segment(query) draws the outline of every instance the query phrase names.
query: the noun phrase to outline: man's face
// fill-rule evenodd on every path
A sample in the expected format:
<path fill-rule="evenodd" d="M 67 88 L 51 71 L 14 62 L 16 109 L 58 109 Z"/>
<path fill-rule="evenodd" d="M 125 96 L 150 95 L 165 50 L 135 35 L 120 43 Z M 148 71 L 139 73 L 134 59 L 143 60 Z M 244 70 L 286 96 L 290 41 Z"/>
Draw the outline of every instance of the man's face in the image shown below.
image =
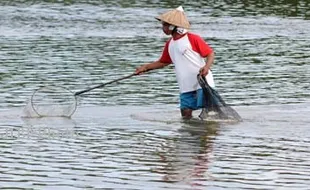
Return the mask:
<path fill-rule="evenodd" d="M 162 22 L 162 28 L 163 32 L 167 35 L 170 35 L 172 31 L 170 30 L 169 29 L 170 24 L 165 22 Z"/>

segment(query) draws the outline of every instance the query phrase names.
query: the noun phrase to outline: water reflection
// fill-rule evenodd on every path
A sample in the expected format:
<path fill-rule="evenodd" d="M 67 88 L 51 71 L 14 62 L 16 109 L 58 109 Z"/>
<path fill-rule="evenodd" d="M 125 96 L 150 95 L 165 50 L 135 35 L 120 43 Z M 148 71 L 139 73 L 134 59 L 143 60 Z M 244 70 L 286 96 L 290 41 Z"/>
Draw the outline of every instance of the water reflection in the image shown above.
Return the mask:
<path fill-rule="evenodd" d="M 212 158 L 213 142 L 216 137 L 219 128 L 219 124 L 215 123 L 211 124 L 202 123 L 190 124 L 185 124 L 178 130 L 179 134 L 173 139 L 168 139 L 158 148 L 157 153 L 159 160 L 163 165 L 153 170 L 152 171 L 163 175 L 162 180 L 166 182 L 180 183 L 188 185 L 196 189 L 200 189 L 206 186 L 206 181 L 213 179 L 212 175 L 208 171 L 209 163 Z"/>
<path fill-rule="evenodd" d="M 10 124 L 12 120 L 3 121 L 9 123 L 7 124 L 3 123 L 0 130 L 0 139 L 13 140 L 17 140 L 26 143 L 33 140 L 64 140 L 75 139 L 79 138 L 79 134 L 76 130 L 76 124 L 74 120 L 66 118 L 59 117 L 43 118 L 25 118 L 21 117 L 21 123 L 14 125 Z"/>

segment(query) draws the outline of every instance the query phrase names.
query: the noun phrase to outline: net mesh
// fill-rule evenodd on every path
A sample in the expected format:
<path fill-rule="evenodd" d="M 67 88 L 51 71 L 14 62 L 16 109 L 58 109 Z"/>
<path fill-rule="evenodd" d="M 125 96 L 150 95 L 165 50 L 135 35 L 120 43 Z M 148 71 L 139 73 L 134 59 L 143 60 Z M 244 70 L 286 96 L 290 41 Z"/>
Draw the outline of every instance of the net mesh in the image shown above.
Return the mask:
<path fill-rule="evenodd" d="M 221 120 L 225 120 L 242 121 L 242 119 L 238 113 L 231 107 L 227 104 L 225 102 L 216 90 L 211 87 L 210 87 L 205 78 L 199 75 L 197 77 L 199 84 L 202 88 L 205 98 L 204 97 L 205 103 L 205 108 L 204 108 L 199 116 L 201 119 L 208 120 L 208 119 L 212 120 L 217 119 Z"/>
<path fill-rule="evenodd" d="M 57 86 L 45 86 L 40 88 L 35 91 L 30 99 L 24 109 L 24 113 L 25 117 L 71 117 L 76 110 L 77 106 L 77 100 L 73 93 L 69 90 L 65 88 Z"/>

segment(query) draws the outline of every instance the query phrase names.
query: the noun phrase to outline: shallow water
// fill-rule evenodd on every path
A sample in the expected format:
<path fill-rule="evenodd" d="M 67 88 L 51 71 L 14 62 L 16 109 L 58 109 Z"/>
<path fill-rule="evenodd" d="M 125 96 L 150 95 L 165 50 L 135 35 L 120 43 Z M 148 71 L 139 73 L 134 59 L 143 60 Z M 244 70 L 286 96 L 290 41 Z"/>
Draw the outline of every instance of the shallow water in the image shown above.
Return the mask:
<path fill-rule="evenodd" d="M 184 122 L 178 117 L 175 109 L 170 109 L 165 106 L 126 106 L 98 107 L 90 106 L 80 107 L 72 119 L 60 118 L 19 118 L 19 109 L 13 109 L 9 112 L 3 113 L 1 132 L 1 186 L 8 187 L 63 189 L 107 188 L 145 189 L 145 185 L 157 189 L 201 189 L 210 188 L 219 189 L 223 188 L 236 189 L 307 189 L 309 185 L 308 174 L 310 152 L 308 148 L 310 141 L 307 125 L 310 121 L 308 117 L 308 104 L 290 105 L 254 106 L 244 106 L 234 107 L 244 117 L 244 121 L 240 123 L 206 123 L 195 121 Z M 293 117 L 298 112 L 300 118 Z M 119 110 L 130 110 L 130 112 Z"/>
<path fill-rule="evenodd" d="M 10 189 L 18 188 L 33 189 L 97 189 L 101 188 L 124 189 L 221 189 L 309 189 L 310 145 L 309 127 L 310 40 L 309 4 L 305 1 L 300 1 L 296 4 L 283 3 L 276 6 L 269 2 L 250 1 L 250 6 L 241 0 L 232 4 L 225 2 L 208 5 L 202 2 L 183 4 L 192 23 L 192 31 L 201 34 L 216 51 L 216 60 L 213 69 L 217 89 L 227 102 L 233 105 L 245 121 L 238 123 L 217 122 L 181 121 L 178 110 L 178 90 L 172 66 L 140 76 L 136 76 L 79 97 L 78 109 L 71 119 L 59 118 L 21 118 L 22 110 L 36 88 L 43 85 L 56 84 L 75 92 L 103 82 L 107 82 L 132 73 L 138 65 L 158 58 L 167 37 L 162 34 L 159 23 L 154 20 L 154 16 L 173 6 L 169 1 L 134 2 L 120 1 L 82 1 L 59 3 L 34 3 L 30 1 L 1 1 L 0 12 L 1 17 L 0 32 L 0 87 L 0 148 L 0 187 Z"/>

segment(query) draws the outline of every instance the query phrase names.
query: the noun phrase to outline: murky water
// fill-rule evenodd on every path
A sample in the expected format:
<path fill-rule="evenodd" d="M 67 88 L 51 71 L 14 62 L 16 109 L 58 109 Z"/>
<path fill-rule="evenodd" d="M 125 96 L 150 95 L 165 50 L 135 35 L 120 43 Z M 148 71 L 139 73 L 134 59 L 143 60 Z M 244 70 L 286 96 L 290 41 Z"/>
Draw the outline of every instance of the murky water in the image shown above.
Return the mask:
<path fill-rule="evenodd" d="M 88 1 L 53 3 L 34 3 L 30 1 L 1 1 L 0 12 L 0 78 L 0 123 L 0 189 L 100 189 L 104 188 L 119 189 L 309 189 L 310 145 L 309 125 L 310 41 L 310 4 L 306 1 L 276 5 L 262 1 L 237 1 L 232 4 L 225 2 L 210 5 L 203 2 L 183 2 L 158 1 Z M 79 106 L 72 119 L 56 118 L 29 119 L 20 117 L 22 109 L 36 88 L 43 85 L 54 84 L 68 88 L 74 92 L 131 74 L 138 65 L 158 58 L 166 39 L 154 17 L 168 8 L 174 8 L 182 3 L 192 23 L 192 31 L 201 34 L 216 51 L 216 60 L 213 69 L 217 89 L 227 102 L 232 104 L 244 119 L 242 123 L 219 123 L 185 122 L 180 119 L 178 111 L 178 90 L 172 67 L 133 77 L 102 89 L 97 89 L 79 98 Z"/>

